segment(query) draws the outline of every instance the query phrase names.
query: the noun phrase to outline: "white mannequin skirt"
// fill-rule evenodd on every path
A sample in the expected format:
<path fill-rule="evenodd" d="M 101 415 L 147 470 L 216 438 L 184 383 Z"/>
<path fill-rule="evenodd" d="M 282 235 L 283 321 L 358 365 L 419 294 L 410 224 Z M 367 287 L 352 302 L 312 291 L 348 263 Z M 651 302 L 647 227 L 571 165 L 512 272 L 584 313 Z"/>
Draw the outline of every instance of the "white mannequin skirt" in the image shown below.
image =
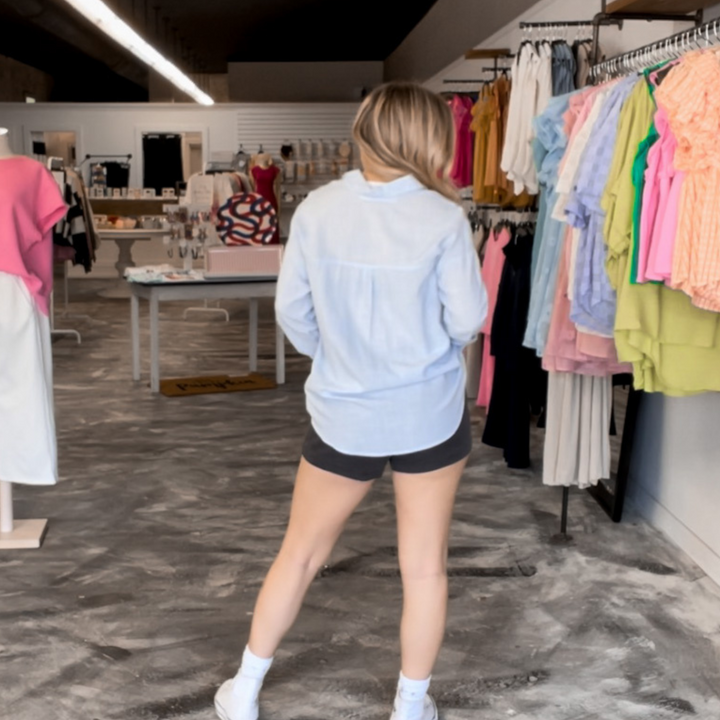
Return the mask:
<path fill-rule="evenodd" d="M 57 483 L 57 455 L 53 397 L 51 338 L 49 319 L 39 311 L 23 280 L 16 276 L 0 272 L 0 480 L 33 485 L 51 485 Z"/>

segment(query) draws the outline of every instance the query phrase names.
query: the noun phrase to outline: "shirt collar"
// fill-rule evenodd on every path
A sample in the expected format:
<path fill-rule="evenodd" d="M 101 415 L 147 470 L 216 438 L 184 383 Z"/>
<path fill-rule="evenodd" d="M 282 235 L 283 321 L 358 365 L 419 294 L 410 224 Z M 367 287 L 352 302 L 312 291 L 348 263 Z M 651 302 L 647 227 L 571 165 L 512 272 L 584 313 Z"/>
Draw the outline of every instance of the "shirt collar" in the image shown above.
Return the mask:
<path fill-rule="evenodd" d="M 398 196 L 418 191 L 424 189 L 424 185 L 412 175 L 407 175 L 390 182 L 379 185 L 371 185 L 365 178 L 361 170 L 355 170 L 344 174 L 343 181 L 354 191 L 365 197 L 380 199 Z"/>

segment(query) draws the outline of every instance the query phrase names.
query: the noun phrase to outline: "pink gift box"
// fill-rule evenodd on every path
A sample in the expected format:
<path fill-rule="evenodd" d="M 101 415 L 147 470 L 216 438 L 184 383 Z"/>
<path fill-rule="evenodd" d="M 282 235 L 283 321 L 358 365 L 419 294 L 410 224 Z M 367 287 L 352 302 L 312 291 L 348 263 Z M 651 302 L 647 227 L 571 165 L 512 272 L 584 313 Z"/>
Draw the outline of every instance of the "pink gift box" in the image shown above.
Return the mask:
<path fill-rule="evenodd" d="M 233 277 L 277 277 L 279 273 L 284 249 L 281 245 L 262 247 L 248 247 L 240 246 L 228 247 L 222 246 L 207 248 L 205 252 L 205 274 L 206 278 Z"/>

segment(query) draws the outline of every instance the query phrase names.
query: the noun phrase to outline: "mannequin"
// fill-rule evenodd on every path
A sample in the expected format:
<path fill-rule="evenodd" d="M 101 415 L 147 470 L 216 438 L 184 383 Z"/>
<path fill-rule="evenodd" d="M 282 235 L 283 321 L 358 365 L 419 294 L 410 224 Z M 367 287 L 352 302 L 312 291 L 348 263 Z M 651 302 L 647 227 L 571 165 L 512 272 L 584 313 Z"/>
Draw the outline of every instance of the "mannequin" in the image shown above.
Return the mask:
<path fill-rule="evenodd" d="M 14 524 L 12 500 L 12 486 L 10 482 L 5 482 L 0 479 L 0 533 L 8 533 L 12 532 Z M 13 154 L 9 144 L 9 132 L 7 128 L 0 128 L 0 159 L 12 157 Z"/>
<path fill-rule="evenodd" d="M 10 146 L 9 137 L 9 129 L 0 127 L 0 158 L 6 158 L 13 157 L 14 154 Z"/>
<path fill-rule="evenodd" d="M 253 166 L 251 170 L 251 178 L 255 192 L 271 203 L 279 217 L 280 208 L 279 199 L 281 196 L 281 171 L 274 163 L 271 154 L 264 152 L 260 152 L 253 159 Z M 277 244 L 280 242 L 279 225 L 272 240 L 272 244 Z"/>
<path fill-rule="evenodd" d="M 50 335 L 49 298 L 52 286 L 52 228 L 68 211 L 55 179 L 41 163 L 22 156 L 15 156 L 10 147 L 8 129 L 0 128 L 0 228 L 0 330 L 0 351 L 3 369 L 10 379 L 3 389 L 3 410 L 0 414 L 0 549 L 40 547 L 48 520 L 17 520 L 13 517 L 12 484 L 51 485 L 57 482 L 56 442 L 52 395 L 52 356 Z"/>

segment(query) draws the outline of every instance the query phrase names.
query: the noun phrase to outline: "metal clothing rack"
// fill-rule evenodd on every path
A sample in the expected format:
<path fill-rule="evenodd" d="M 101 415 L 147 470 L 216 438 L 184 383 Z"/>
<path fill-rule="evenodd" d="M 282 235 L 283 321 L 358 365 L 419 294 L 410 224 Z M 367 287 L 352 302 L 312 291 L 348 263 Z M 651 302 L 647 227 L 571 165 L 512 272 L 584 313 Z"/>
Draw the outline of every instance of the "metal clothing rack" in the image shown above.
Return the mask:
<path fill-rule="evenodd" d="M 557 30 L 573 27 L 592 27 L 592 50 L 591 57 L 594 66 L 600 62 L 600 28 L 606 26 L 616 26 L 622 30 L 626 21 L 647 21 L 693 22 L 697 26 L 701 26 L 704 15 L 703 10 L 699 10 L 693 14 L 667 13 L 655 12 L 651 13 L 625 12 L 608 12 L 607 0 L 602 0 L 602 11 L 594 16 L 591 20 L 583 20 L 535 22 L 520 22 L 520 28 L 524 30 L 542 29 L 547 30 L 553 29 Z"/>
<path fill-rule="evenodd" d="M 651 67 L 663 61 L 681 57 L 686 51 L 708 47 L 720 43 L 720 19 L 715 19 L 693 29 L 677 33 L 664 39 L 613 57 L 594 65 L 591 71 L 591 76 L 596 79 L 604 75 L 612 75 L 625 74 Z"/>
<path fill-rule="evenodd" d="M 631 376 L 619 375 L 613 377 L 613 387 L 625 384 L 629 385 L 628 399 L 622 433 L 621 446 L 614 490 L 611 490 L 601 478 L 597 485 L 587 490 L 614 523 L 618 523 L 622 520 L 631 464 L 636 436 L 637 421 L 644 393 L 634 387 Z M 562 490 L 562 501 L 560 521 L 560 532 L 552 537 L 551 541 L 556 544 L 571 542 L 573 537 L 567 533 L 568 523 L 570 488 L 565 486 Z"/>
<path fill-rule="evenodd" d="M 81 168 L 88 160 L 95 159 L 123 158 L 129 162 L 132 158 L 132 154 L 108 154 L 110 155 L 102 154 L 87 154 L 80 164 Z"/>

